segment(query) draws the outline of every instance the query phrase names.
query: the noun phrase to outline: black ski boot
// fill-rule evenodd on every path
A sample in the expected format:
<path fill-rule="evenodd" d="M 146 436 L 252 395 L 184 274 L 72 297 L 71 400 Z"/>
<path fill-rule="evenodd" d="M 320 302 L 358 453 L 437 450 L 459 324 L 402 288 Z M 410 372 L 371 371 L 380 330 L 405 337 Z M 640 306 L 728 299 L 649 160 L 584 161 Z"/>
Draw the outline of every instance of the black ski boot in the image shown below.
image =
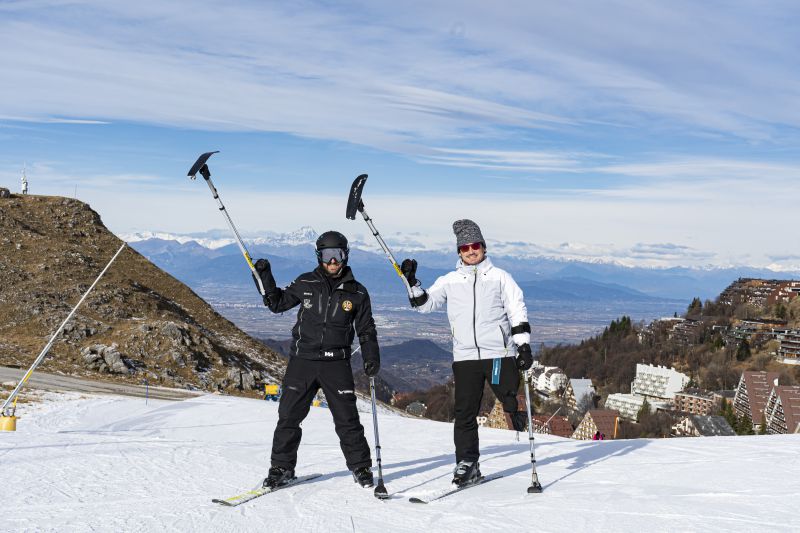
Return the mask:
<path fill-rule="evenodd" d="M 360 467 L 351 472 L 355 482 L 359 483 L 363 488 L 369 488 L 374 486 L 374 482 L 373 475 L 371 471 L 370 467 Z"/>
<path fill-rule="evenodd" d="M 274 466 L 269 469 L 268 476 L 263 482 L 262 486 L 265 488 L 274 489 L 286 484 L 295 478 L 294 470 L 278 466 Z"/>
<path fill-rule="evenodd" d="M 477 461 L 473 462 L 462 460 L 457 464 L 452 482 L 454 485 L 461 486 L 471 484 L 478 480 L 481 476 L 479 468 L 479 464 Z"/>

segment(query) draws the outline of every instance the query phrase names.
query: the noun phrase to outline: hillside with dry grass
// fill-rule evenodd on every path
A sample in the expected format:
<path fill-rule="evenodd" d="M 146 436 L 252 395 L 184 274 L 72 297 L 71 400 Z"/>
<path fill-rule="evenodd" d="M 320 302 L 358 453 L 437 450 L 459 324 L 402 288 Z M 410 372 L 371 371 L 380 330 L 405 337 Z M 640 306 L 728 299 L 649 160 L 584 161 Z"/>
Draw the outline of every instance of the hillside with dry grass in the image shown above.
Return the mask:
<path fill-rule="evenodd" d="M 246 334 L 216 312 L 189 288 L 127 246 L 69 323 L 40 368 L 45 371 L 136 383 L 147 379 L 150 384 L 244 393 L 255 390 L 263 383 L 280 380 L 286 364 L 280 356 Z M 14 196 L 0 199 L 0 365 L 27 368 L 45 345 L 49 338 L 111 258 L 122 242 L 104 226 L 99 215 L 86 204 L 74 199 L 39 196 Z"/>

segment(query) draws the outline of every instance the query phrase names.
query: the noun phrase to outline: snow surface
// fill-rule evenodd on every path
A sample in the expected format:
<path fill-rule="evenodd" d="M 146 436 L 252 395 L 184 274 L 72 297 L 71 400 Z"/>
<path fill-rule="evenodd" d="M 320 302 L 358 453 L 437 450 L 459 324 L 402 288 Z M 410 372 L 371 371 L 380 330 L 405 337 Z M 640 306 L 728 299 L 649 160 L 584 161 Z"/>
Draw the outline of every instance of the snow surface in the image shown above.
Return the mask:
<path fill-rule="evenodd" d="M 482 473 L 502 473 L 505 477 L 424 506 L 407 502 L 410 496 L 448 484 L 453 464 L 452 425 L 398 416 L 382 409 L 379 415 L 385 482 L 393 498 L 383 503 L 355 484 L 344 464 L 328 410 L 314 407 L 305 423 L 297 474 L 322 473 L 321 479 L 260 498 L 233 509 L 212 503 L 211 498 L 231 496 L 256 484 L 266 473 L 278 403 L 212 395 L 175 402 L 71 394 L 50 396 L 48 401 L 20 406 L 17 432 L 0 433 L 1 531 L 415 531 L 800 531 L 797 504 L 800 493 L 800 435 L 583 442 L 542 435 L 536 437 L 539 476 L 545 489 L 541 495 L 527 495 L 530 473 L 527 435 L 503 430 L 481 429 Z M 372 416 L 363 414 L 362 421 L 372 444 Z"/>

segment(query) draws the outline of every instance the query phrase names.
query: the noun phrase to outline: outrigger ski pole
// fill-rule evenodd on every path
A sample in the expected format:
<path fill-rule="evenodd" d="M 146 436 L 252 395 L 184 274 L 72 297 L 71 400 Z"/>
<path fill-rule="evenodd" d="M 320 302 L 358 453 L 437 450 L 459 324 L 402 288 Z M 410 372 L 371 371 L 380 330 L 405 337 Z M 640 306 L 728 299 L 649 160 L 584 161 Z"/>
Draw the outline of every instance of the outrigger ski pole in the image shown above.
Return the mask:
<path fill-rule="evenodd" d="M 241 237 L 220 198 L 218 193 L 211 179 L 211 174 L 206 162 L 211 156 L 220 151 L 215 151 L 201 154 L 190 170 L 187 175 L 194 181 L 198 172 L 202 175 L 211 191 L 214 198 L 217 202 L 220 210 L 225 217 L 231 229 L 235 236 L 238 246 L 246 261 L 256 281 L 259 291 L 262 296 L 266 296 L 266 292 L 260 277 L 257 272 L 250 256 L 243 242 Z"/>
<path fill-rule="evenodd" d="M 351 220 L 355 220 L 356 211 L 360 212 L 363 218 L 378 241 L 381 247 L 398 275 L 402 281 L 406 289 L 410 300 L 414 297 L 410 286 L 393 255 L 374 225 L 371 218 L 367 215 L 361 196 L 368 174 L 361 174 L 353 182 L 347 204 L 346 217 Z"/>
<path fill-rule="evenodd" d="M 375 385 L 375 378 L 370 376 L 370 388 L 372 407 L 373 422 L 375 441 L 375 447 L 378 470 L 378 484 L 374 490 L 374 495 L 380 499 L 388 499 L 389 496 L 384 484 L 382 473 L 381 452 L 381 448 L 379 439 L 377 415 Z"/>
<path fill-rule="evenodd" d="M 528 428 L 530 448 L 532 475 L 532 481 L 531 485 L 527 490 L 528 493 L 541 493 L 543 489 L 539 481 L 536 469 L 536 463 L 534 449 L 534 440 L 532 422 L 531 405 L 529 389 L 528 372 L 523 372 L 523 377 L 525 392 L 528 421 Z"/>

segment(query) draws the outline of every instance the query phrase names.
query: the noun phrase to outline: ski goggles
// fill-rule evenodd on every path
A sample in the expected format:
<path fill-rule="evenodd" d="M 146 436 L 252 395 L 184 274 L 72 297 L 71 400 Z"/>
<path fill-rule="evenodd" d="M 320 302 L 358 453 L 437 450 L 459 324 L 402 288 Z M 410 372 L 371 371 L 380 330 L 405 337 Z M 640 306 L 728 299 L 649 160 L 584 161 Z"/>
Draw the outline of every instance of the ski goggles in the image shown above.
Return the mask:
<path fill-rule="evenodd" d="M 324 264 L 328 264 L 335 260 L 338 264 L 344 263 L 347 258 L 347 250 L 340 248 L 326 248 L 317 251 L 317 255 L 320 262 Z"/>
<path fill-rule="evenodd" d="M 483 246 L 483 242 L 477 242 L 473 243 L 470 243 L 459 246 L 458 249 L 460 252 L 465 253 L 471 250 L 479 250 Z"/>

